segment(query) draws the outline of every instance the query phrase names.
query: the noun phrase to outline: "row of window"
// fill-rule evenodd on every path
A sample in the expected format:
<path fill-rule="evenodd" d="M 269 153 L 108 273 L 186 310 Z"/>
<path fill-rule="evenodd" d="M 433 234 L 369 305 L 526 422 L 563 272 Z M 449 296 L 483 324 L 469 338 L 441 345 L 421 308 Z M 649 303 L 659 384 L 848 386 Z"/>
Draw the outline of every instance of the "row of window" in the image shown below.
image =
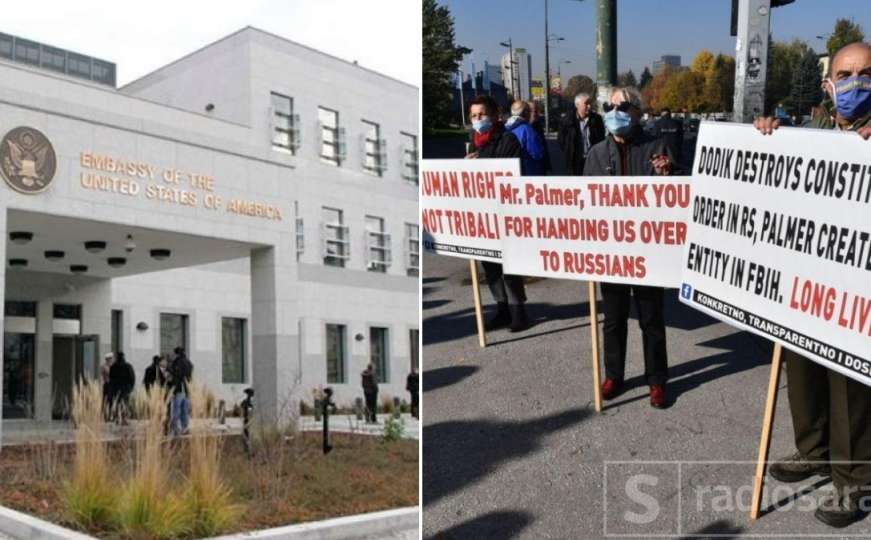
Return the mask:
<path fill-rule="evenodd" d="M 293 98 L 272 91 L 271 96 L 270 121 L 271 139 L 273 148 L 289 152 L 295 155 L 301 147 L 301 132 L 299 115 L 294 113 L 294 105 Z M 341 124 L 338 111 L 318 106 L 318 156 L 322 162 L 336 166 L 342 166 L 347 161 L 347 145 L 345 129 Z M 364 118 L 361 122 L 360 145 L 361 169 L 381 177 L 388 168 L 387 141 L 383 138 L 380 125 Z M 418 164 L 417 135 L 400 132 L 401 148 L 400 173 L 403 179 L 416 185 L 418 181 Z"/>
<path fill-rule="evenodd" d="M 326 352 L 327 384 L 341 384 L 348 383 L 347 363 L 347 326 L 339 324 L 326 324 Z M 369 332 L 370 351 L 369 360 L 375 368 L 378 383 L 390 383 L 390 367 L 389 328 L 370 327 Z M 409 333 L 411 368 L 415 371 L 419 369 L 419 330 L 413 328 Z"/>
<path fill-rule="evenodd" d="M 340 209 L 322 206 L 321 237 L 321 256 L 325 265 L 343 267 L 350 258 L 351 237 L 349 227 L 344 224 L 344 212 Z M 368 271 L 386 273 L 388 268 L 393 264 L 391 241 L 391 235 L 387 232 L 384 218 L 376 216 L 366 215 L 365 220 L 365 231 L 364 236 L 366 259 L 366 267 Z M 419 276 L 420 260 L 419 227 L 412 223 L 404 223 L 404 263 L 407 276 L 415 277 Z M 299 260 L 304 250 L 303 219 L 296 217 L 297 260 Z"/>
<path fill-rule="evenodd" d="M 116 69 L 114 64 L 94 58 L 7 34 L 0 33 L 0 57 L 64 74 L 113 86 L 115 85 Z"/>

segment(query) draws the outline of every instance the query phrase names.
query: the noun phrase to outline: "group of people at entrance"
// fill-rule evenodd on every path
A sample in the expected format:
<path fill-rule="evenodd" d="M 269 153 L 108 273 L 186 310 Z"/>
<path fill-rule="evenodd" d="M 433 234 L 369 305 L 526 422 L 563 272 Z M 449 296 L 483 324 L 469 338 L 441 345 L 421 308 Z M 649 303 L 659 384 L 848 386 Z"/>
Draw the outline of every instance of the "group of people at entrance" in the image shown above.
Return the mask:
<path fill-rule="evenodd" d="M 378 381 L 375 365 L 370 362 L 361 374 L 361 385 L 363 389 L 365 398 L 365 419 L 367 423 L 377 423 Z M 411 403 L 411 413 L 413 417 L 419 418 L 419 400 L 418 385 L 419 377 L 416 368 L 412 368 L 406 380 L 406 390 L 410 393 Z"/>
<path fill-rule="evenodd" d="M 145 369 L 142 384 L 147 392 L 155 387 L 163 391 L 168 400 L 169 413 L 166 431 L 173 436 L 185 434 L 188 430 L 191 408 L 189 386 L 193 372 L 193 365 L 182 347 L 177 347 L 171 355 L 165 354 L 153 356 L 151 364 Z M 130 408 L 129 400 L 136 383 L 136 375 L 133 366 L 127 361 L 124 352 L 107 353 L 104 358 L 104 363 L 101 367 L 101 375 L 106 418 L 126 426 Z"/>
<path fill-rule="evenodd" d="M 830 526 L 843 527 L 861 519 L 871 502 L 871 388 L 826 368 L 790 350 L 784 349 L 789 395 L 797 452 L 769 467 L 770 475 L 783 482 L 800 482 L 816 475 L 832 477 L 835 491 L 817 510 L 814 516 Z M 562 118 L 559 138 L 569 175 L 591 176 L 643 176 L 675 174 L 677 167 L 676 151 L 672 147 L 677 134 L 675 129 L 645 131 L 640 124 L 643 106 L 640 93 L 633 87 L 614 88 L 601 116 L 592 111 L 590 96 L 582 94 L 575 98 L 576 110 Z M 603 399 L 614 399 L 624 388 L 624 372 L 630 304 L 635 303 L 642 335 L 645 378 L 649 388 L 650 405 L 656 408 L 667 408 L 668 362 L 662 288 L 602 283 L 604 358 L 606 376 L 601 388 Z M 810 127 L 842 132 L 844 137 L 871 139 L 871 45 L 859 42 L 845 46 L 832 56 L 829 75 L 822 85 L 828 97 L 821 106 L 824 113 L 815 118 Z M 497 103 L 489 96 L 477 96 L 468 106 L 473 129 L 469 159 L 498 158 L 519 158 L 523 175 L 540 175 L 528 166 L 534 150 L 502 120 Z M 515 332 L 530 326 L 524 306 L 526 299 L 523 277 L 504 275 L 500 264 L 483 263 L 490 290 L 497 303 L 496 314 L 486 322 L 487 330 L 508 326 Z M 771 135 L 780 125 L 775 117 L 760 117 L 753 123 L 763 135 Z M 518 101 L 512 105 L 512 118 L 524 109 Z"/>

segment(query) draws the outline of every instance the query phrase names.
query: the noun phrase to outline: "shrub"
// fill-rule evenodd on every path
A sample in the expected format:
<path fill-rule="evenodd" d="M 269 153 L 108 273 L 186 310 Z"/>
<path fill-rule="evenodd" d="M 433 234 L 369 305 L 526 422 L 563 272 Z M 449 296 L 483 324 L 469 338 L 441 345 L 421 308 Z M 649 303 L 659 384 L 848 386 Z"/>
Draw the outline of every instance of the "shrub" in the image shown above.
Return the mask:
<path fill-rule="evenodd" d="M 383 440 L 386 442 L 392 442 L 399 441 L 403 437 L 405 430 L 405 424 L 404 419 L 393 416 L 391 416 L 386 419 L 384 426 L 384 431 Z"/>
<path fill-rule="evenodd" d="M 135 440 L 135 474 L 127 483 L 119 502 L 117 521 L 122 530 L 131 538 L 173 538 L 191 532 L 190 517 L 186 512 L 186 508 L 175 492 L 171 492 L 167 461 L 163 451 L 163 433 L 167 412 L 166 399 L 162 390 L 157 386 L 147 392 L 143 391 L 136 393 L 131 401 L 138 417 L 144 420 L 144 433 Z"/>
<path fill-rule="evenodd" d="M 191 518 L 193 532 L 199 537 L 208 537 L 218 534 L 231 525 L 243 509 L 232 502 L 232 492 L 221 476 L 222 437 L 209 433 L 208 420 L 212 415 L 213 400 L 208 399 L 208 392 L 202 384 L 190 384 L 192 413 L 192 424 L 190 443 L 190 467 L 188 484 L 183 494 L 184 505 Z"/>
<path fill-rule="evenodd" d="M 75 427 L 75 451 L 71 479 L 64 484 L 62 495 L 70 520 L 85 528 L 104 527 L 112 521 L 116 494 L 107 456 L 107 447 L 103 434 L 103 402 L 102 385 L 96 381 L 82 381 L 74 386 L 72 401 L 72 417 Z"/>
<path fill-rule="evenodd" d="M 391 414 L 394 409 L 394 402 L 392 397 L 388 394 L 382 394 L 381 401 L 381 412 L 384 414 Z"/>

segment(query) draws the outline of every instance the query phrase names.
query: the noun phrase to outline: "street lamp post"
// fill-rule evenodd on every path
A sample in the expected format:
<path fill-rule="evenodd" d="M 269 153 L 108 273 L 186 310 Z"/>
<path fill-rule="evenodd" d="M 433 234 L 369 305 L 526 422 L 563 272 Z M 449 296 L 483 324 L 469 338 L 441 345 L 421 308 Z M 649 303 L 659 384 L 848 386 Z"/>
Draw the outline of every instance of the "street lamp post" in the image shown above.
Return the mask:
<path fill-rule="evenodd" d="M 514 72 L 514 66 L 513 45 L 510 37 L 506 42 L 500 42 L 501 46 L 509 48 L 509 58 L 510 78 L 510 82 L 512 97 L 513 99 L 517 99 L 515 93 L 519 83 L 515 83 Z"/>
<path fill-rule="evenodd" d="M 459 91 L 461 111 L 461 119 L 462 123 L 461 127 L 465 128 L 466 123 L 465 120 L 464 102 L 463 87 L 463 71 L 460 69 L 458 69 L 457 72 L 459 80 Z"/>

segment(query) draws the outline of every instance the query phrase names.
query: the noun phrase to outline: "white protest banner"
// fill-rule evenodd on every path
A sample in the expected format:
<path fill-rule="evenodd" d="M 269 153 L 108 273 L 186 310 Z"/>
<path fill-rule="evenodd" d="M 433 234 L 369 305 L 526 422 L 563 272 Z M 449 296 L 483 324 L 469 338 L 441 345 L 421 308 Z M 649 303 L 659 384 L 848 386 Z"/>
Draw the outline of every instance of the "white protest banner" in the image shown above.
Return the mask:
<path fill-rule="evenodd" d="M 686 235 L 690 188 L 689 179 L 685 177 L 522 177 L 519 182 L 505 183 L 499 187 L 499 225 L 502 235 L 504 271 L 509 274 L 669 287 L 680 287 L 681 257 Z"/>
<path fill-rule="evenodd" d="M 500 262 L 502 246 L 497 217 L 498 184 L 500 179 L 520 176 L 520 163 L 518 158 L 506 159 L 454 159 L 422 160 L 421 165 L 422 180 L 420 201 L 424 248 L 438 254 L 496 262 Z"/>
<path fill-rule="evenodd" d="M 871 141 L 862 140 L 857 134 L 807 129 L 780 128 L 772 136 L 764 136 L 751 126 L 705 122 L 699 132 L 694 166 L 691 211 L 682 266 L 681 301 L 720 319 L 769 338 L 817 362 L 865 384 L 871 385 Z"/>

